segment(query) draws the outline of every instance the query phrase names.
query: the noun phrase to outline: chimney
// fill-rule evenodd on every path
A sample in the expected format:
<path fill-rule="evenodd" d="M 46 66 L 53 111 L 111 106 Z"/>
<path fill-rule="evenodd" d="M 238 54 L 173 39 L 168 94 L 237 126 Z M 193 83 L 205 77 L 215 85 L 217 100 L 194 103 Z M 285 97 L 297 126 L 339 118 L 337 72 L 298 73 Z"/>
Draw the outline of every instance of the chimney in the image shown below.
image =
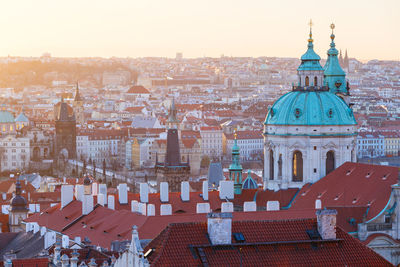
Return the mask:
<path fill-rule="evenodd" d="M 234 181 L 220 181 L 219 192 L 220 199 L 224 200 L 227 199 L 233 199 L 234 197 Z"/>
<path fill-rule="evenodd" d="M 102 206 L 104 206 L 106 201 L 105 200 L 105 196 L 102 194 L 98 194 L 97 197 L 97 203 Z"/>
<path fill-rule="evenodd" d="M 147 206 L 147 204 L 145 203 L 138 203 L 139 205 L 138 204 L 139 213 L 142 215 L 146 216 Z"/>
<path fill-rule="evenodd" d="M 84 193 L 84 186 L 82 185 L 77 184 L 79 185 L 75 185 L 75 198 L 80 201 L 82 201 Z"/>
<path fill-rule="evenodd" d="M 73 198 L 73 185 L 62 185 L 61 190 L 61 209 L 62 209 L 66 206 L 71 202 L 72 202 Z"/>
<path fill-rule="evenodd" d="M 266 210 L 269 211 L 279 211 L 280 209 L 280 205 L 279 201 L 267 201 L 267 205 Z"/>
<path fill-rule="evenodd" d="M 232 213 L 208 213 L 207 218 L 208 218 L 207 227 L 209 237 L 212 245 L 227 245 L 231 244 L 232 240 Z"/>
<path fill-rule="evenodd" d="M 181 182 L 181 197 L 182 201 L 188 201 L 190 200 L 189 187 L 189 182 L 185 181 L 183 182 Z"/>
<path fill-rule="evenodd" d="M 92 183 L 92 194 L 94 195 L 98 195 L 98 184 L 96 183 Z"/>
<path fill-rule="evenodd" d="M 148 201 L 148 191 L 149 193 L 148 184 L 146 183 L 140 183 L 140 202 L 145 203 L 149 202 Z"/>
<path fill-rule="evenodd" d="M 243 211 L 245 212 L 249 212 L 256 211 L 257 209 L 256 202 L 254 201 L 246 201 L 245 203 L 244 201 L 243 207 Z"/>
<path fill-rule="evenodd" d="M 208 201 L 208 181 L 203 181 L 202 186 L 202 196 L 204 201 Z"/>
<path fill-rule="evenodd" d="M 2 199 L 5 200 L 6 200 L 7 194 L 8 193 L 2 193 Z"/>
<path fill-rule="evenodd" d="M 86 215 L 93 211 L 94 205 L 93 195 L 85 195 L 87 194 L 83 195 L 82 208 L 82 215 Z"/>
<path fill-rule="evenodd" d="M 119 202 L 121 204 L 128 204 L 127 188 L 127 184 L 123 183 L 124 184 L 119 184 L 118 188 Z"/>
<path fill-rule="evenodd" d="M 43 226 L 44 227 L 41 227 L 40 231 L 40 235 L 43 236 L 46 234 L 47 230 L 47 228 Z"/>
<path fill-rule="evenodd" d="M 317 210 L 316 215 L 317 217 L 318 231 L 322 239 L 336 239 L 336 218 L 337 212 L 338 211 L 334 210 L 322 209 L 324 210 Z"/>
<path fill-rule="evenodd" d="M 69 236 L 67 235 L 62 235 L 62 248 L 69 248 Z"/>
<path fill-rule="evenodd" d="M 171 215 L 172 213 L 172 208 L 171 204 L 161 204 L 160 207 L 160 215 Z"/>
<path fill-rule="evenodd" d="M 168 183 L 166 182 L 161 182 L 160 185 L 160 201 L 165 203 L 169 201 L 169 192 Z"/>
<path fill-rule="evenodd" d="M 98 188 L 99 187 L 98 195 L 99 194 L 103 194 L 104 196 L 104 200 L 105 200 L 104 204 L 107 204 L 107 188 L 106 184 L 99 184 Z"/>
<path fill-rule="evenodd" d="M 33 234 L 35 234 L 40 231 L 40 225 L 39 227 L 38 223 L 34 222 L 33 224 L 32 222 L 33 230 Z"/>
<path fill-rule="evenodd" d="M 139 202 L 136 200 L 132 200 L 131 203 L 131 212 L 139 212 Z"/>
<path fill-rule="evenodd" d="M 224 213 L 229 212 L 233 212 L 233 203 L 231 202 L 222 202 L 221 205 L 221 212 Z"/>
<path fill-rule="evenodd" d="M 315 204 L 315 209 L 318 209 L 316 210 L 321 209 L 322 205 L 321 200 L 320 199 L 316 199 Z"/>
<path fill-rule="evenodd" d="M 155 216 L 155 205 L 153 204 L 148 204 L 147 207 L 147 216 Z"/>
<path fill-rule="evenodd" d="M 210 211 L 210 203 L 197 203 L 196 208 L 196 213 L 209 213 Z"/>
<path fill-rule="evenodd" d="M 114 196 L 113 195 L 109 195 L 111 196 L 108 196 L 108 208 L 114 210 L 115 210 Z"/>

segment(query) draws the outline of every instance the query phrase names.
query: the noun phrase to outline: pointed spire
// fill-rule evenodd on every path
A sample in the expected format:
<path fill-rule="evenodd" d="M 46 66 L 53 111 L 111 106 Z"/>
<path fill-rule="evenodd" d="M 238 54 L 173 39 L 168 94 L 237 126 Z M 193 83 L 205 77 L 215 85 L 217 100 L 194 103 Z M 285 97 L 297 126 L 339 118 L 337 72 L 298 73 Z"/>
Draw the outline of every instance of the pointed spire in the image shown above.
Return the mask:
<path fill-rule="evenodd" d="M 79 87 L 79 82 L 77 82 L 76 85 L 76 90 L 74 102 L 75 100 L 75 102 L 82 101 L 81 96 L 80 98 Z"/>

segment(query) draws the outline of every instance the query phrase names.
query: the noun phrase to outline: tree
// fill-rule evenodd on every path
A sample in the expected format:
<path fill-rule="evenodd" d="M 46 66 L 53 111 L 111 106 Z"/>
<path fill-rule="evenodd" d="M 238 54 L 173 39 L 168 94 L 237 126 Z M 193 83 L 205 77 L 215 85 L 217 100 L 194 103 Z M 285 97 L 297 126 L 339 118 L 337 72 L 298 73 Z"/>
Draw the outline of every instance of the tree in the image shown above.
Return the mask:
<path fill-rule="evenodd" d="M 86 172 L 86 161 L 84 158 L 83 162 L 83 166 L 82 173 L 85 174 Z"/>
<path fill-rule="evenodd" d="M 96 163 L 97 162 L 93 161 L 93 177 L 96 178 Z"/>
<path fill-rule="evenodd" d="M 103 178 L 105 178 L 106 174 L 106 162 L 104 158 L 103 160 Z"/>
<path fill-rule="evenodd" d="M 200 166 L 203 168 L 208 168 L 210 164 L 210 159 L 206 154 L 201 160 Z"/>

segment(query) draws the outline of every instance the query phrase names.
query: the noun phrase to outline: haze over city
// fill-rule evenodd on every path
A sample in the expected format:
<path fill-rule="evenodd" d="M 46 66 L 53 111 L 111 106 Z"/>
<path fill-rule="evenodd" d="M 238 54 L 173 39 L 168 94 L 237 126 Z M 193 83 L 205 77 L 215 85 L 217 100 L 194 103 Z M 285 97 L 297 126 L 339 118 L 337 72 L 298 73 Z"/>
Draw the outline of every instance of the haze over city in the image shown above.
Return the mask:
<path fill-rule="evenodd" d="M 400 52 L 399 19 L 400 1 L 310 1 L 224 0 L 204 1 L 152 0 L 146 1 L 41 0 L 0 2 L 0 232 L 0 267 L 56 267 L 245 266 L 400 266 Z"/>
<path fill-rule="evenodd" d="M 174 57 L 176 51 L 183 52 L 184 57 L 219 57 L 222 53 L 226 56 L 247 56 L 251 57 L 266 56 L 297 57 L 304 48 L 304 39 L 308 32 L 307 22 L 313 18 L 314 28 L 315 49 L 324 59 L 329 45 L 330 23 L 336 23 L 337 40 L 338 46 L 351 52 L 351 56 L 361 60 L 374 59 L 399 60 L 400 35 L 398 34 L 400 2 L 396 0 L 378 1 L 309 1 L 262 1 L 258 0 L 244 1 L 183 1 L 179 0 L 159 1 L 77 1 L 31 1 L 5 1 L 0 4 L 0 25 L 2 40 L 0 44 L 0 56 L 39 56 L 46 51 L 57 57 L 144 57 L 149 56 Z"/>

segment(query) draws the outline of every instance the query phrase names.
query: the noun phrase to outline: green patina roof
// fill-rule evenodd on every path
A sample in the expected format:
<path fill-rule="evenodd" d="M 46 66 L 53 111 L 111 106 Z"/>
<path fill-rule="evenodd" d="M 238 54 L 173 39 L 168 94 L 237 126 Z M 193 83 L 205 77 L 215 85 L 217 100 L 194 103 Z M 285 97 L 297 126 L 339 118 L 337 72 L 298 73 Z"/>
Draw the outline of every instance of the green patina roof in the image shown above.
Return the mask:
<path fill-rule="evenodd" d="M 335 48 L 335 44 L 334 40 L 335 36 L 333 33 L 331 36 L 331 41 L 330 48 L 327 53 L 328 57 L 327 61 L 324 67 L 325 84 L 329 87 L 330 91 L 334 93 L 338 92 L 347 93 L 346 74 L 341 67 L 337 56 L 339 51 Z"/>
<path fill-rule="evenodd" d="M 308 71 L 310 70 L 314 71 L 315 70 L 323 70 L 322 66 L 320 64 L 320 56 L 315 52 L 313 48 L 313 43 L 312 34 L 310 31 L 310 37 L 308 41 L 308 48 L 306 52 L 306 53 L 301 56 L 301 63 L 297 70 L 299 71 L 304 70 Z"/>
<path fill-rule="evenodd" d="M 14 117 L 9 111 L 5 111 L 4 110 L 0 111 L 0 123 L 13 123 L 14 121 Z"/>
<path fill-rule="evenodd" d="M 355 125 L 357 124 L 351 109 L 340 97 L 328 91 L 292 91 L 284 95 L 277 100 L 269 111 L 264 124 L 269 125 Z"/>

